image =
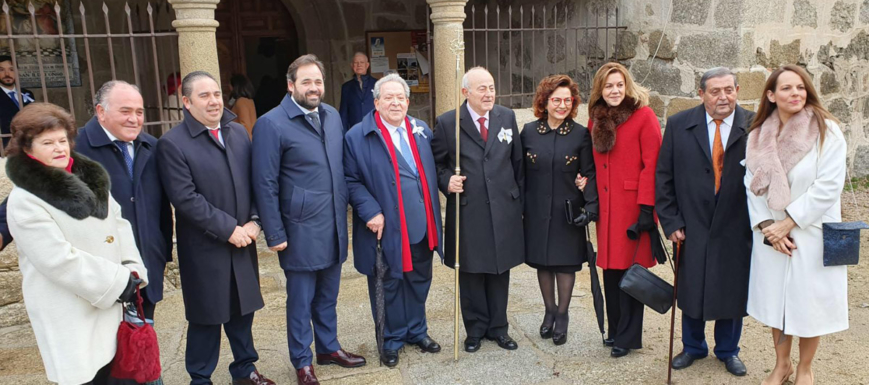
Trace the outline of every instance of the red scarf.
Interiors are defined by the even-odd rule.
[[[390,133],[383,123],[379,113],[375,111],[374,115],[374,119],[384,139],[392,161],[397,188],[398,202],[401,229],[402,257],[403,272],[413,271],[409,240],[402,197],[400,179],[399,168],[393,143]],[[408,138],[410,146],[421,181],[426,212],[427,230],[429,247],[433,252],[437,245],[437,234],[436,227],[429,189],[426,178],[425,173],[417,148],[409,119],[406,116],[405,121],[408,131]]]
[[[74,162],[74,160],[70,155],[68,165],[64,168],[68,173],[72,173],[72,169]],[[29,154],[26,154],[27,156],[43,165],[47,166],[49,166],[42,162],[38,159]]]

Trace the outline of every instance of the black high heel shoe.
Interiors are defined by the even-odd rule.
[[[554,345],[558,346],[561,345],[565,344],[567,341],[567,333],[565,332],[563,333],[553,333],[553,337],[552,338]]]
[[[552,338],[553,342],[556,346],[565,344],[567,341],[567,326],[569,322],[569,318],[567,314],[562,315],[556,315],[555,324],[559,329],[563,329],[563,332],[555,332],[553,327],[553,334]]]
[[[540,337],[543,339],[548,339],[553,337],[553,325],[546,325],[544,324],[540,326]]]

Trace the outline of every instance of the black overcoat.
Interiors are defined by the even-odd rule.
[[[137,248],[148,271],[149,285],[142,290],[147,292],[148,299],[155,303],[163,299],[163,283],[165,264],[172,259],[172,241],[173,223],[170,205],[158,175],[157,162],[154,153],[157,139],[143,131],[134,141],[134,155],[133,178],[129,176],[124,158],[118,147],[111,141],[95,116],[83,128],[79,129],[75,147],[76,152],[86,156],[102,165],[108,173],[111,180],[111,193],[122,209],[122,216],[130,222],[135,236]]]
[[[178,260],[187,320],[193,323],[214,325],[229,322],[231,307],[231,273],[236,280],[240,314],[245,315],[264,307],[261,295],[255,242],[244,248],[237,248],[228,241],[236,226],[243,226],[257,213],[251,189],[251,146],[248,134],[242,125],[231,122],[236,116],[225,108],[221,125],[225,148],[184,108],[184,120],[160,138],[156,150],[159,172],[166,193],[175,210],[178,254]]]
[[[587,261],[585,242],[586,238],[585,228],[568,224],[564,201],[571,200],[575,217],[583,208],[597,216],[598,212],[597,189],[591,139],[587,128],[571,120],[566,120],[561,127],[550,130],[544,118],[525,124],[521,134],[524,155],[525,181],[524,224],[527,262],[540,266],[575,266]],[[575,179],[578,173],[589,179],[583,193],[575,186]]]
[[[737,106],[731,131],[725,149],[725,156],[720,189],[716,197],[705,109],[702,105],[679,113],[668,119],[656,171],[656,211],[666,236],[684,227],[686,238],[680,263],[678,305],[685,315],[695,319],[710,320],[740,318],[746,315],[752,239],[744,182],[745,168],[741,163],[745,158],[746,132],[754,113]]]
[[[471,273],[500,274],[524,262],[524,240],[522,216],[522,196],[524,177],[522,146],[514,111],[498,105],[489,113],[488,140],[484,142],[467,109],[467,103],[463,103],[460,108],[461,146],[461,174],[467,177],[464,183],[464,192],[460,196],[461,213],[460,236],[460,271]],[[454,267],[455,255],[455,195],[446,193],[450,177],[455,174],[455,110],[440,115],[436,120],[432,150],[438,171],[438,186],[447,198],[446,220],[444,236],[445,265]],[[505,133],[510,132],[511,139],[498,139],[502,129]]]

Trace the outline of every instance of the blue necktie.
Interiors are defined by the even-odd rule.
[[[20,109],[20,105],[18,100],[16,96],[16,92],[14,91],[9,91],[8,94],[13,101],[16,106]]]
[[[402,155],[415,174],[417,174],[417,170],[414,159],[413,154],[410,148],[406,139],[406,130],[403,126],[399,126],[397,131],[400,136],[400,151]]]
[[[132,179],[133,177],[133,159],[128,149],[127,144],[129,143],[118,140],[113,141],[121,151],[124,157],[129,177]]]

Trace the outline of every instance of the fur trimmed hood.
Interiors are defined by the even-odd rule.
[[[749,187],[752,193],[758,196],[768,193],[767,201],[770,209],[782,211],[791,203],[790,186],[787,174],[814,147],[819,136],[819,127],[812,108],[808,105],[803,110],[791,117],[780,131],[781,120],[775,111],[767,117],[763,124],[749,133],[746,149],[746,166],[754,175]]]
[[[16,186],[25,190],[72,217],[81,220],[91,216],[104,220],[108,215],[108,209],[110,193],[110,179],[104,168],[99,164],[82,155],[71,151],[70,155],[74,160],[71,174],[64,170],[44,165],[23,153],[8,158],[6,166],[7,176]]]
[[[634,99],[630,97],[625,97],[621,104],[615,107],[610,107],[601,99],[590,109],[590,118],[593,123],[591,135],[594,149],[600,153],[605,153],[611,150],[615,145],[617,128],[623,123],[628,120],[631,116],[639,107]]]

